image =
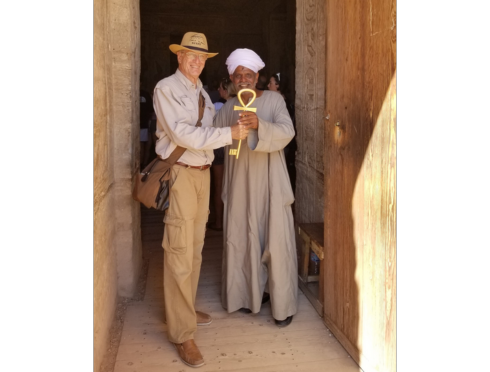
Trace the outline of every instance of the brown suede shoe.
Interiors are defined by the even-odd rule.
[[[193,339],[190,339],[180,344],[174,344],[182,361],[187,365],[195,368],[203,366],[205,364],[202,356]]]
[[[207,314],[196,310],[197,325],[199,326],[208,325],[212,323],[212,320],[211,316]]]

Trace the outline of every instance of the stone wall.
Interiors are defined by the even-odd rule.
[[[297,0],[296,19],[296,96],[295,105],[298,149],[296,155],[296,192],[295,213],[296,221],[301,223],[310,222],[324,222],[324,128],[325,88],[325,0]]]
[[[118,296],[132,297],[141,264],[141,249],[139,204],[132,201],[130,196],[132,176],[138,167],[138,155],[139,79],[139,21],[138,2],[133,0],[94,0],[94,248],[94,372],[98,371],[108,346],[110,328],[114,318]]]
[[[111,96],[112,76],[111,55],[108,45],[108,25],[107,4],[106,0],[94,0],[94,7],[94,248],[94,372],[98,370],[107,346],[110,326],[114,315],[117,298],[117,274],[115,244],[115,224],[111,222],[114,208],[114,171],[113,166],[114,160],[112,144],[113,140]]]
[[[135,0],[114,0],[109,6],[111,17],[111,39],[113,78],[114,128],[115,132],[114,139],[115,215],[118,274],[118,294],[124,297],[131,297],[135,291],[142,260],[140,222],[140,204],[132,199],[131,195],[134,175],[139,171],[139,98],[140,54],[140,25],[139,2]]]

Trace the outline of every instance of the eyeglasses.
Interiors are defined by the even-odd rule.
[[[207,55],[203,54],[199,54],[191,52],[187,52],[186,55],[190,60],[194,60],[198,59],[202,62],[205,62],[207,59],[208,58]]]

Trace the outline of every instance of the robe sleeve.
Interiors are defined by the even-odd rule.
[[[284,99],[278,95],[278,99],[272,100],[270,107],[272,111],[272,116],[273,120],[270,122],[260,118],[260,113],[258,114],[259,120],[258,132],[252,133],[249,133],[249,137],[248,145],[252,150],[262,152],[272,152],[281,150],[291,141],[295,134],[294,126],[288,112]],[[255,133],[259,136],[255,141],[253,137]]]

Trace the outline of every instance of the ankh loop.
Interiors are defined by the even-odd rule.
[[[256,97],[256,93],[254,90],[250,89],[243,89],[238,92],[237,96],[240,103],[241,103],[242,107],[234,105],[234,111],[243,110],[243,111],[247,111],[256,112],[256,108],[249,108],[249,107],[254,101]],[[241,94],[244,92],[248,92],[252,93],[253,96],[251,100],[245,105],[242,99]],[[239,140],[238,148],[236,149],[230,149],[229,151],[229,155],[236,155],[236,159],[238,159],[242,140]]]

